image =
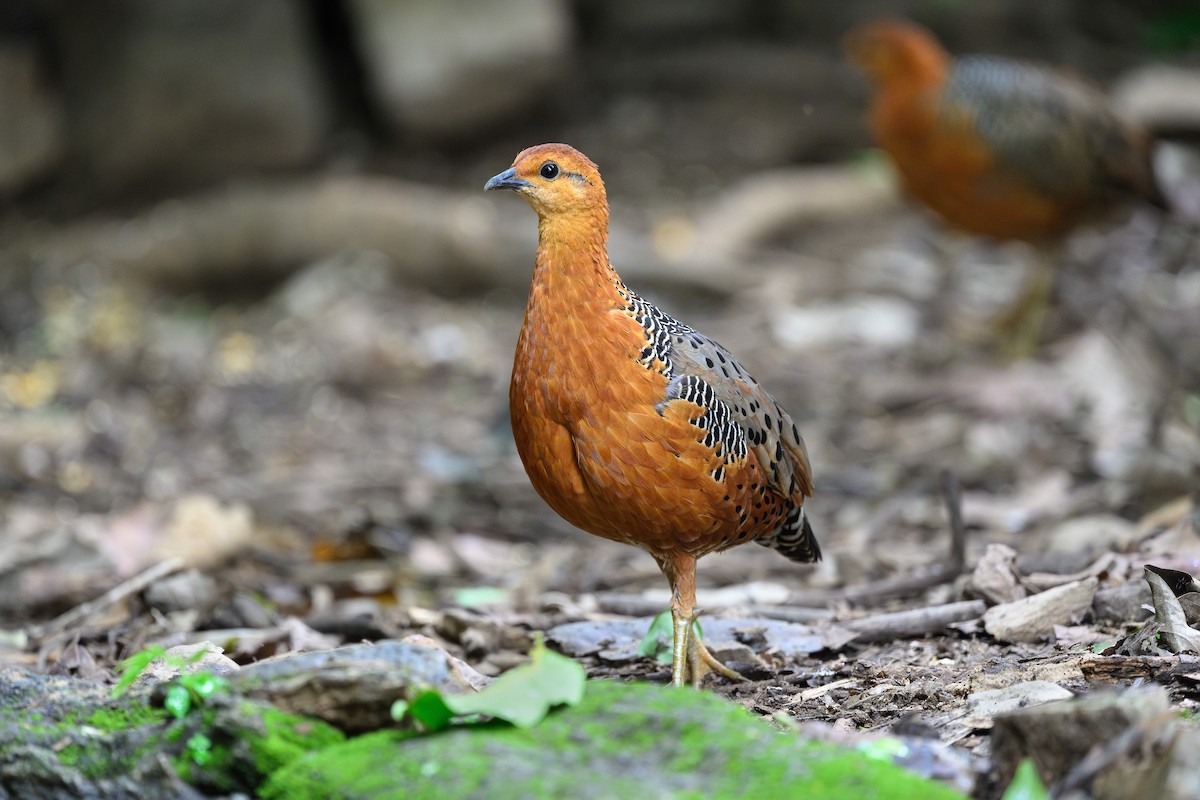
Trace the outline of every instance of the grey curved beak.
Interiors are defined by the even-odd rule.
[[[514,168],[510,168],[492,177],[487,181],[484,187],[484,191],[500,189],[507,189],[518,190],[524,188],[531,187],[532,184],[522,179],[516,177]]]

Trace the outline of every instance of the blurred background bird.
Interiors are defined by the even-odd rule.
[[[1009,344],[1014,354],[1026,354],[1037,344],[1043,316],[1053,290],[1053,267],[1059,259],[1063,234],[1125,201],[1140,201],[1165,210],[1167,205],[1152,168],[1152,139],[1146,131],[1119,118],[1101,89],[1080,78],[1048,67],[992,56],[951,57],[929,30],[908,21],[888,20],[859,25],[843,38],[844,49],[874,86],[869,121],[874,140],[891,157],[904,191],[953,227],[967,233],[1004,240],[1023,240],[1036,245],[1041,261],[1023,296],[1002,322],[1013,334]]]
[[[516,446],[535,490],[563,518],[594,535],[640,547],[652,555],[670,583],[673,629],[672,684],[699,683],[711,670],[737,681],[743,677],[716,660],[694,632],[696,559],[751,540],[800,563],[819,560],[820,551],[802,504],[814,489],[806,448],[793,420],[723,346],[675,319],[627,288],[610,264],[607,251],[608,209],[604,185],[594,163],[567,145],[547,144],[522,150],[510,168],[489,179],[484,190],[507,189],[522,194],[538,214],[539,240],[531,288],[516,351],[510,388],[510,414]]]

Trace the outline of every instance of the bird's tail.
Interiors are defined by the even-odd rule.
[[[757,537],[754,541],[762,546],[774,549],[790,560],[802,563],[816,562],[822,558],[820,548],[808,518],[802,506],[795,506],[775,532]]]

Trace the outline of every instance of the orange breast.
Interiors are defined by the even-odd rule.
[[[639,546],[658,556],[680,550],[697,556],[731,546],[778,527],[787,511],[782,502],[767,489],[754,453],[723,471],[720,481],[712,475],[723,459],[701,441],[704,432],[688,421],[702,413],[691,403],[675,400],[660,413],[656,406],[665,398],[668,378],[636,361],[646,342],[643,327],[609,303],[575,305],[570,314],[555,314],[539,303],[535,287],[517,348],[510,392],[510,410],[516,445],[534,488],[556,512],[573,524],[595,535]]]

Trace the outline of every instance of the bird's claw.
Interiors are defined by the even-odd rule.
[[[699,688],[705,676],[713,672],[736,682],[748,682],[747,678],[718,660],[694,631],[693,626],[698,615],[698,611],[691,614],[688,620],[676,619],[677,631],[681,626],[686,638],[685,652],[676,654],[677,660],[682,656],[681,662],[673,667],[672,683],[679,686],[689,682],[694,688]]]

